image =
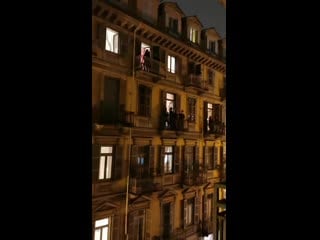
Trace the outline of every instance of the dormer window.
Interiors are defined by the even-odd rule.
[[[213,41],[209,40],[208,43],[208,51],[211,53],[217,53],[217,45],[216,41]]]
[[[178,33],[178,19],[175,19],[170,17],[169,20],[169,30],[173,32],[174,33]]]
[[[192,27],[190,29],[189,36],[189,40],[193,42],[194,43],[198,43],[198,30]]]

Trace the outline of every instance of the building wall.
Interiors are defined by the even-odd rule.
[[[212,134],[204,131],[204,102],[222,105],[223,101],[220,95],[220,90],[223,86],[223,78],[225,74],[225,63],[219,59],[189,45],[184,38],[178,39],[157,29],[128,15],[124,12],[102,1],[95,0],[93,4],[93,31],[92,96],[93,118],[93,182],[92,207],[93,221],[110,216],[112,220],[110,236],[112,240],[117,239],[125,239],[126,229],[128,234],[128,240],[132,239],[139,229],[139,219],[144,218],[144,239],[162,239],[163,229],[163,207],[165,203],[170,203],[172,227],[171,239],[198,239],[204,219],[205,204],[203,198],[209,188],[214,193],[214,185],[218,182],[223,180],[223,174],[220,166],[223,161],[220,146],[225,145],[225,134]],[[180,130],[160,129],[161,117],[162,91],[167,91],[179,95],[180,109],[187,113],[187,100],[190,96],[196,98],[196,120],[194,126]],[[162,51],[178,58],[177,74],[167,73],[167,55],[160,61],[152,60],[153,66],[160,66],[159,71],[149,72],[141,70],[137,64],[136,46],[134,43],[139,41],[158,46]],[[200,183],[186,182],[187,176],[184,169],[186,160],[185,151],[185,146],[194,146],[196,150],[194,160],[200,164],[205,165],[205,147],[215,147],[216,161],[217,168],[205,171],[206,178],[201,178]],[[179,171],[172,174],[166,174],[160,173],[161,149],[163,145],[173,145],[179,151],[173,155],[179,159]],[[149,159],[148,176],[142,178],[134,177],[131,173],[131,165],[134,160],[136,146],[149,146],[147,155]],[[98,180],[99,163],[101,155],[99,146],[112,146],[115,153],[112,157],[112,179]],[[138,115],[139,106],[139,83],[152,89],[151,94],[151,117],[143,117]],[[103,31],[107,26],[120,34],[119,53],[113,53],[104,49],[106,35]],[[196,199],[194,213],[194,225],[184,226],[184,201],[193,194]],[[201,65],[200,85],[193,85],[187,84],[190,77],[188,68],[190,61]],[[103,113],[106,99],[113,99],[119,94],[119,106],[107,105],[116,112]],[[207,70],[215,71],[214,86],[204,87],[201,82],[207,80]],[[118,93],[110,91],[104,86],[115,80],[119,81]],[[107,123],[101,120],[104,113],[107,118],[114,115],[117,121]],[[153,21],[157,21],[158,1],[154,1]],[[143,9],[143,1],[136,1],[137,13]],[[164,6],[168,11],[168,15],[179,16],[174,10],[170,10]],[[126,181],[130,172],[130,182]]]

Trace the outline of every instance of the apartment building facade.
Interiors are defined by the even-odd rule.
[[[225,198],[225,190],[216,201],[220,187],[226,180],[225,168],[226,164],[225,111],[225,78],[226,66],[224,58],[223,41],[214,28],[204,29],[197,16],[186,16],[176,3],[170,2],[161,3],[157,0],[93,0],[92,11],[92,142],[93,146],[92,169],[92,221],[93,240],[114,240],[127,239],[132,240],[181,239],[225,239],[223,224],[217,220],[224,216],[216,211],[225,211],[225,205],[221,205],[221,199]]]

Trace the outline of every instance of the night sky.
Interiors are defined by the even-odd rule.
[[[218,3],[218,0],[165,0],[162,2],[176,2],[179,6],[186,16],[191,16],[196,15],[199,19],[205,28],[214,27],[219,34],[222,38],[226,36],[226,10],[223,6]]]

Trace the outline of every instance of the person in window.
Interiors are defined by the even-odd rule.
[[[145,69],[143,70],[148,71],[149,71],[151,66],[150,57],[150,53],[149,49],[146,49],[144,56],[144,65]]]

